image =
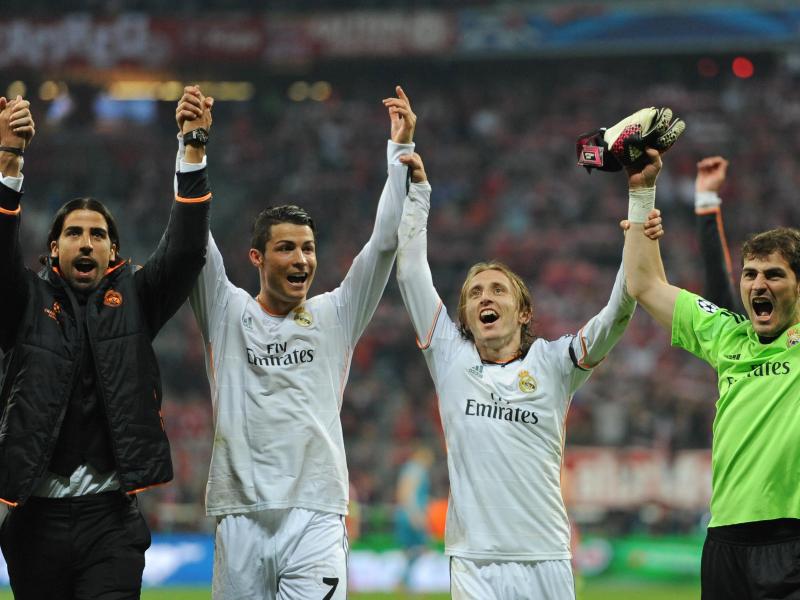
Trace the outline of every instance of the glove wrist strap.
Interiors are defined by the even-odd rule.
[[[655,186],[647,188],[639,188],[629,190],[629,201],[628,220],[632,223],[646,223],[649,212],[654,208],[655,202]]]

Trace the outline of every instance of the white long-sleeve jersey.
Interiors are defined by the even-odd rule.
[[[598,364],[620,338],[635,309],[635,302],[626,292],[621,267],[607,306],[577,333],[552,341],[537,339],[524,357],[505,364],[483,363],[473,342],[463,338],[444,308],[432,282],[426,251],[426,227],[430,196],[429,184],[412,184],[399,230],[398,282],[436,388],[447,447],[450,492],[445,535],[445,552],[449,555],[477,559],[530,560],[565,559],[570,557],[568,518],[561,493],[560,482],[566,415],[574,392],[590,377],[592,367]]]
[[[406,189],[407,168],[397,160],[400,155],[413,152],[414,144],[387,143],[388,177],[379,202],[374,230],[338,288],[311,298],[284,317],[270,316],[250,294],[232,284],[226,276],[221,254],[210,236],[207,261],[190,300],[205,342],[207,372],[211,389],[215,428],[211,463],[206,493],[206,514],[217,515],[293,507],[346,514],[348,499],[348,475],[339,413],[354,347],[373,314],[387,282],[396,253],[398,228]]]

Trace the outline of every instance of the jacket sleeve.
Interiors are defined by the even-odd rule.
[[[696,226],[704,272],[704,284],[703,297],[720,307],[735,311],[739,310],[734,304],[734,298],[731,261],[724,230],[722,219],[721,208],[717,206],[712,210],[705,211],[696,215]]]
[[[5,352],[12,346],[28,299],[28,289],[24,282],[26,270],[24,266],[19,238],[19,230],[22,193],[0,183],[0,346]]]
[[[136,275],[137,292],[142,302],[152,338],[189,296],[196,279],[205,263],[209,228],[209,215],[211,194],[205,168],[194,172],[177,173],[177,191],[167,227],[155,251]]]

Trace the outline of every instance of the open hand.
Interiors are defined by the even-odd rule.
[[[396,88],[397,98],[385,98],[382,103],[387,107],[391,123],[391,138],[395,143],[406,144],[412,143],[417,119],[415,113],[411,110],[410,101],[402,89],[399,85]]]

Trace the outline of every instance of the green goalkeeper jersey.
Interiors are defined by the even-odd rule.
[[[800,324],[791,327],[770,343],[760,343],[748,318],[720,308],[695,294],[682,290],[677,298],[672,323],[672,344],[683,348],[709,363],[717,370],[719,395],[713,427],[711,520],[710,527],[781,518],[800,518]]]

